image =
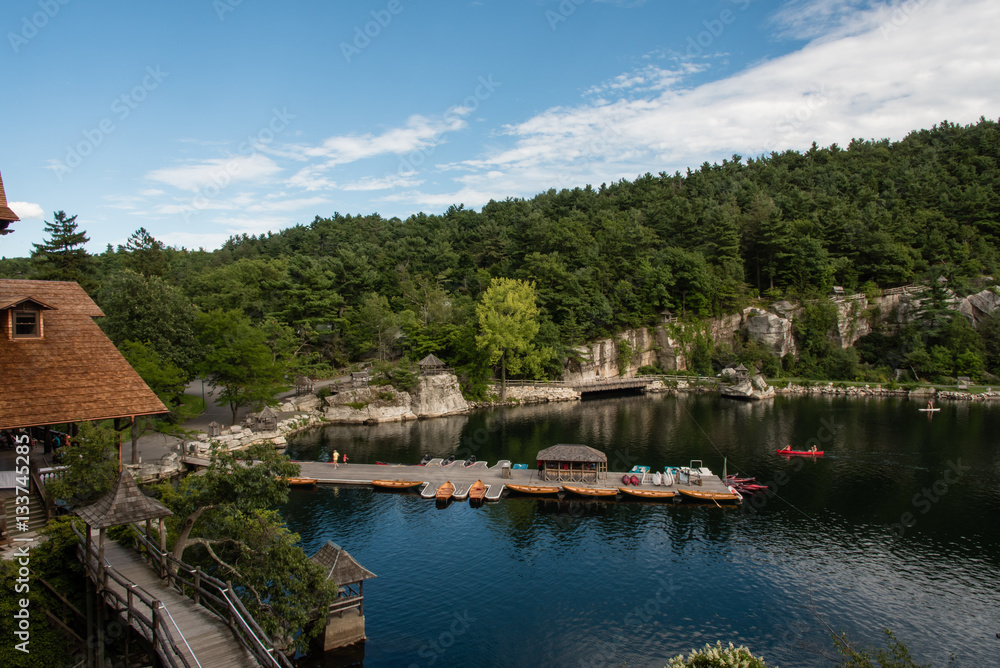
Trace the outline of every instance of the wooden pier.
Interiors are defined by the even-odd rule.
[[[461,459],[447,465],[441,465],[441,459],[436,459],[425,465],[407,465],[341,464],[336,467],[331,462],[297,462],[301,468],[300,477],[316,479],[318,484],[333,485],[355,485],[370,486],[373,480],[422,480],[426,484],[419,490],[422,498],[434,499],[438,487],[446,481],[453,483],[460,498],[465,498],[471,484],[480,478],[488,487],[486,499],[492,501],[499,499],[507,484],[540,484],[549,486],[560,485],[558,481],[544,481],[539,479],[537,469],[511,469],[507,460],[488,467],[484,461],[467,467]],[[728,488],[721,479],[706,468],[701,468],[700,484],[675,482],[672,487],[654,486],[649,475],[636,488],[641,489],[666,491],[688,489],[706,492],[727,493]],[[600,480],[595,483],[570,483],[574,486],[604,488],[622,486],[621,478],[627,472],[608,472],[606,480]],[[206,466],[209,460],[185,455],[181,459],[189,465]],[[692,503],[691,499],[685,498],[684,503]],[[607,497],[610,501],[616,497]]]

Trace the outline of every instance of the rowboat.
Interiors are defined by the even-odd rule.
[[[618,490],[614,488],[597,488],[563,485],[563,490],[582,496],[595,497],[612,497],[618,495]]]
[[[470,501],[482,501],[486,493],[486,485],[481,480],[477,480],[470,488],[468,493]]]
[[[709,492],[687,489],[679,489],[678,491],[685,496],[696,500],[732,503],[741,503],[743,499],[741,495],[733,488],[729,487],[730,492]]]
[[[452,496],[455,491],[455,485],[449,481],[447,481],[437,488],[436,497],[437,501],[446,501]]]
[[[787,456],[823,456],[825,451],[796,451],[788,449],[780,449],[776,450],[776,454]]]
[[[396,479],[394,480],[373,480],[372,483],[375,487],[389,489],[403,489],[415,487],[421,485],[424,481],[414,480],[404,480]]]
[[[677,492],[673,490],[652,490],[624,487],[618,489],[623,493],[634,497],[652,500],[661,500],[670,499],[676,496]]]
[[[317,483],[317,479],[313,478],[288,478],[285,479],[290,486],[297,487],[314,487]]]
[[[506,484],[507,489],[514,492],[537,495],[558,494],[560,487],[556,486],[524,485]]]

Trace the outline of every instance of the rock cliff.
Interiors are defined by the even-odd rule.
[[[376,423],[411,420],[428,417],[436,417],[466,413],[470,407],[462,396],[456,377],[450,373],[420,377],[419,383],[412,393],[399,391],[389,386],[371,386],[345,390],[325,398],[324,418],[332,423]]]

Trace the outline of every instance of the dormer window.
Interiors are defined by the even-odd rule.
[[[18,340],[42,339],[44,335],[44,312],[48,310],[55,310],[50,305],[29,296],[19,296],[0,302],[0,330],[5,329],[4,336],[9,339]]]
[[[13,338],[41,338],[41,315],[40,311],[32,310],[13,310]]]

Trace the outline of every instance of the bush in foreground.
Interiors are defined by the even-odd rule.
[[[742,646],[736,648],[731,642],[727,647],[723,647],[720,640],[714,645],[706,644],[702,649],[692,650],[690,654],[686,659],[682,654],[672,658],[666,668],[768,668],[767,664],[761,659],[753,656],[747,648]]]

